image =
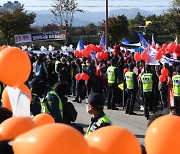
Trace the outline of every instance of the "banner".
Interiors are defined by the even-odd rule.
[[[34,33],[30,34],[26,34],[14,35],[15,42],[16,44],[21,43],[29,42],[42,41],[57,40],[66,40],[66,30],[61,30],[63,31],[48,32]]]
[[[28,42],[32,42],[32,39],[31,34],[22,34],[20,35],[14,35],[15,42],[16,44],[21,43]]]

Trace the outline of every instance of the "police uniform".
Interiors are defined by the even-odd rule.
[[[141,80],[143,88],[144,105],[145,109],[144,107],[145,116],[148,120],[149,118],[149,107],[151,106],[153,98],[153,77],[152,73],[145,73],[141,76]]]
[[[44,101],[41,104],[42,108],[41,106],[41,112],[44,113],[50,113],[53,118],[54,118],[55,122],[63,122],[63,105],[61,100],[57,93],[55,91],[51,90],[52,91],[49,91],[45,97]]]
[[[32,101],[30,105],[30,108],[31,114],[35,115],[34,116],[41,113],[41,103],[40,99],[38,95],[34,93],[32,93]]]
[[[91,119],[91,123],[88,128],[86,132],[86,136],[90,134],[92,132],[93,132],[98,129],[105,126],[109,126],[112,125],[111,121],[110,120],[105,114],[102,110],[102,114],[101,112],[97,117]]]
[[[126,105],[126,114],[134,114],[133,112],[136,98],[137,86],[137,81],[135,73],[131,71],[128,71],[128,73],[127,71],[125,75],[126,87],[128,97]]]
[[[173,85],[174,95],[174,105],[176,109],[176,113],[178,113],[179,115],[180,111],[180,76],[178,73],[176,76],[175,74],[172,78]]]
[[[87,99],[83,100],[84,104],[85,102],[87,106],[86,107],[88,113],[92,115],[91,123],[88,128],[86,132],[86,136],[90,134],[92,132],[102,127],[111,125],[112,124],[110,120],[105,114],[103,111],[105,99],[101,94],[97,93],[91,93],[88,97]]]
[[[117,98],[117,90],[118,92],[117,78],[119,79],[118,75],[121,74],[117,71],[119,70],[114,66],[110,66],[110,68],[109,66],[107,70],[108,84],[108,104],[107,108],[110,109],[116,109],[115,102],[116,104]]]

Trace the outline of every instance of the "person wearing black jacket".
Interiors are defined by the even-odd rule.
[[[54,89],[60,98],[62,102],[63,106],[63,123],[70,124],[76,120],[77,116],[77,112],[74,107],[72,103],[70,102],[68,102],[68,100],[66,96],[68,93],[68,87],[67,83],[63,83],[63,82],[61,83],[57,82],[54,87]]]

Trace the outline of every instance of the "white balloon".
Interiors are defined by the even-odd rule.
[[[30,51],[33,49],[30,47],[29,46],[27,50]]]
[[[40,50],[43,51],[45,50],[45,47],[43,46],[41,46]]]
[[[72,43],[69,47],[69,48],[73,48],[73,47]]]

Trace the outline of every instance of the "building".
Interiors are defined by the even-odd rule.
[[[14,3],[10,1],[7,1],[7,3],[4,3],[2,9],[0,6],[0,12],[1,10],[5,11],[12,12],[14,9],[19,8],[21,7],[21,3],[17,2],[19,1],[14,1]]]
[[[1,13],[4,9],[0,4],[0,11]]]

